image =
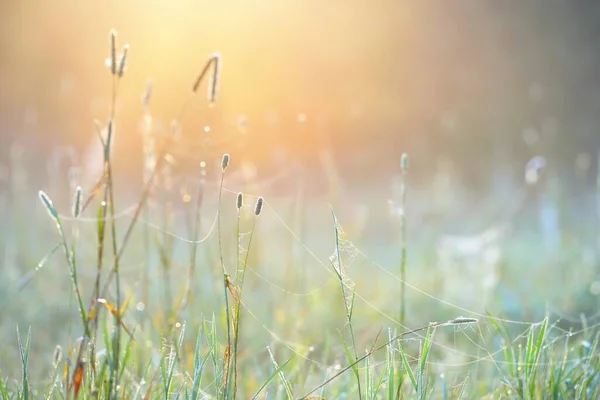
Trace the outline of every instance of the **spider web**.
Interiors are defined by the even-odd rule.
[[[292,215],[293,198],[272,198],[267,195],[253,236],[262,243],[248,243],[251,233],[247,218],[233,246],[225,246],[227,270],[235,275],[237,271],[235,258],[258,253],[262,256],[256,260],[249,258],[247,272],[253,277],[241,303],[252,331],[260,330],[266,335],[270,358],[276,357],[279,351],[287,349],[318,371],[315,384],[346,365],[341,346],[330,353],[337,357],[323,357],[314,349],[320,345],[314,338],[323,335],[311,335],[309,344],[302,340],[302,334],[292,335],[277,318],[266,317],[263,302],[267,297],[275,315],[287,306],[294,311],[302,309],[307,316],[301,319],[314,329],[322,321],[331,329],[340,329],[345,322],[341,318],[329,323],[325,318],[330,316],[327,307],[343,295],[345,311],[354,298],[361,347],[368,351],[379,329],[387,330],[390,338],[412,327],[401,324],[397,316],[397,289],[404,283],[411,293],[410,299],[436,304],[438,314],[471,317],[479,319],[474,325],[449,329],[443,334],[437,334],[433,341],[433,354],[427,363],[438,373],[449,379],[469,379],[477,383],[477,371],[489,367],[502,377],[508,363],[502,356],[506,349],[525,340],[530,333],[542,324],[541,320],[528,321],[488,315],[484,311],[453,303],[430,291],[417,280],[403,280],[393,272],[395,265],[385,266],[356,245],[337,217],[329,218],[326,208],[313,210],[305,218],[324,221],[318,228],[326,227],[325,233],[315,239],[299,228],[293,216],[284,217],[285,213]],[[214,247],[217,239],[219,182],[208,180],[201,182],[193,174],[181,177],[193,194],[202,185],[208,196],[200,219],[200,235],[194,238],[183,222],[189,217],[183,204],[175,204],[171,211],[173,221],[167,224],[159,212],[144,214],[139,218],[137,232],[145,231],[168,238],[179,248],[187,249],[191,246]],[[235,198],[238,192],[243,192],[244,202],[241,214],[251,215],[259,192],[245,193],[248,184],[239,173],[227,178],[223,189],[221,217],[224,225],[235,222]],[[584,330],[600,326],[599,313],[584,317],[587,327],[575,331],[561,328],[559,320],[578,322],[583,318],[569,315],[549,306],[546,311],[551,318],[552,341],[565,340]],[[99,220],[88,213],[75,219],[65,213],[60,216],[69,230],[77,226],[84,238],[86,230],[93,232]],[[283,265],[285,257],[268,248],[289,245],[290,253],[300,255],[303,264],[277,270],[277,265]],[[298,172],[283,169],[271,179],[251,184],[262,193],[269,193],[270,187]],[[511,343],[502,342],[494,332],[491,321],[511,327],[516,332]],[[118,209],[115,218],[119,224],[129,224],[138,205],[132,204]],[[94,241],[78,240],[79,257],[95,257]],[[403,340],[416,350],[425,339],[424,333],[418,332]],[[137,277],[145,261],[139,261],[125,265]],[[382,357],[374,355],[369,368],[381,368],[385,361],[374,361]],[[48,261],[49,266],[36,268],[36,275],[44,274],[56,262]],[[415,317],[416,322],[427,323],[436,320],[425,316]],[[340,279],[345,289],[342,294],[334,290]],[[314,300],[322,296],[324,303],[314,309]],[[574,356],[566,361],[570,365],[582,361]],[[184,261],[174,267],[185,272]],[[413,351],[409,356],[414,362],[418,358]],[[336,231],[338,235],[337,247],[333,239]],[[298,279],[285,279],[289,274]]]

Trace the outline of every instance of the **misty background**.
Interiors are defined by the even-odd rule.
[[[112,89],[103,59],[108,56],[108,31],[117,29],[119,43],[131,46],[126,78],[119,89],[114,167],[125,190],[140,183],[143,166],[140,129],[142,110],[140,99],[149,79],[155,83],[150,107],[158,127],[166,135],[206,58],[215,50],[222,54],[223,66],[217,105],[211,109],[199,100],[183,123],[183,140],[178,155],[188,172],[194,173],[200,160],[218,158],[226,151],[255,168],[256,175],[267,180],[286,164],[302,165],[316,191],[324,191],[323,148],[347,187],[354,188],[357,196],[369,198],[373,185],[383,190],[383,196],[392,197],[402,151],[411,156],[410,185],[415,205],[434,200],[431,190],[435,183],[463,194],[446,223],[458,229],[468,213],[494,201],[493,210],[502,209],[522,187],[526,161],[539,154],[548,160],[544,178],[527,199],[534,210],[547,192],[560,210],[559,221],[576,229],[584,225],[591,243],[598,225],[596,192],[600,133],[597,128],[600,111],[599,3],[594,1],[400,1],[382,0],[377,2],[305,1],[234,3],[134,1],[126,2],[79,3],[70,1],[38,2],[27,0],[0,4],[0,161],[5,178],[10,176],[11,147],[30,170],[27,185],[36,190],[47,182],[50,164],[71,151],[86,169],[98,144],[92,121],[106,122]],[[213,138],[230,138],[201,156],[195,146],[208,124]],[[478,221],[468,226],[478,230],[485,224]]]

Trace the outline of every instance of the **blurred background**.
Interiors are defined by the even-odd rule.
[[[497,305],[525,319],[525,297],[533,304],[531,315],[540,316],[550,298],[558,311],[573,316],[596,309],[600,290],[600,164],[600,50],[600,2],[552,0],[510,1],[325,1],[307,0],[236,2],[168,1],[86,2],[0,1],[0,184],[6,195],[0,215],[12,230],[3,232],[4,265],[18,265],[14,280],[34,266],[45,251],[16,251],[53,234],[26,226],[30,215],[25,204],[30,201],[42,215],[36,192],[44,188],[65,211],[72,196],[53,182],[68,183],[68,170],[79,165],[87,188],[97,179],[102,168],[94,120],[105,126],[111,102],[111,77],[104,63],[109,54],[109,31],[116,28],[119,49],[124,43],[131,45],[126,73],[119,87],[114,167],[122,196],[133,200],[141,185],[144,166],[142,96],[150,79],[153,83],[150,104],[153,134],[166,136],[211,52],[220,52],[224,64],[215,107],[208,107],[203,90],[191,103],[182,122],[181,140],[173,151],[181,175],[197,176],[202,161],[209,161],[208,175],[221,172],[217,166],[224,151],[232,155],[231,173],[246,185],[253,180],[269,201],[294,196],[301,181],[309,209],[314,231],[332,233],[326,204],[331,201],[353,240],[372,248],[377,261],[395,267],[399,261],[401,153],[410,154],[406,210],[412,265],[481,269],[485,264],[495,271],[468,298],[451,300],[479,308],[479,290],[492,291]],[[442,296],[453,296],[437,286],[427,286]],[[198,147],[210,139],[215,145]],[[241,191],[235,180],[229,187]]]
[[[324,144],[333,147],[338,164],[351,163],[346,169],[353,179],[369,179],[397,168],[399,153],[407,150],[413,157],[415,174],[424,182],[440,156],[456,164],[465,183],[483,188],[494,165],[492,155],[508,158],[519,167],[532,154],[542,151],[565,170],[572,170],[580,153],[588,152],[592,171],[600,141],[596,127],[600,112],[600,93],[596,87],[600,54],[596,48],[600,30],[597,23],[599,5],[595,1],[571,2],[558,0],[518,2],[464,1],[451,3],[431,1],[340,2],[302,1],[237,3],[224,1],[217,4],[187,0],[174,2],[146,1],[84,3],[57,1],[46,4],[28,0],[1,4],[2,22],[0,29],[0,133],[3,159],[12,143],[22,143],[39,165],[48,155],[49,146],[73,146],[80,152],[95,142],[92,120],[105,120],[110,102],[110,77],[105,72],[104,60],[108,55],[108,31],[116,28],[120,45],[131,44],[130,64],[119,94],[119,136],[116,152],[133,173],[142,166],[139,127],[141,112],[140,97],[149,78],[155,82],[151,111],[167,128],[189,93],[193,81],[209,55],[216,50],[223,56],[222,80],[217,107],[207,116],[219,134],[231,134],[244,115],[252,136],[243,149],[243,155],[259,165],[268,165],[277,149],[310,162]],[[199,109],[189,117],[188,137],[199,136],[206,113]],[[305,127],[298,127],[298,113],[306,115]]]

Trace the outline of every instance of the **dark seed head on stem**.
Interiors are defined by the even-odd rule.
[[[117,74],[120,79],[123,75],[125,70],[129,48],[129,45],[126,44],[123,49],[123,51],[121,55],[119,60],[119,64]]]
[[[227,153],[226,152],[223,156],[221,166],[222,166],[222,170],[225,171],[228,166],[230,158],[229,154]]]
[[[210,82],[208,90],[208,98],[210,103],[213,104],[216,99],[216,94],[219,82],[221,63],[221,58],[219,53],[215,53],[211,56],[213,67],[213,73]]]
[[[74,218],[78,217],[81,211],[82,186],[77,186],[75,192],[72,213]]]
[[[262,211],[263,201],[263,197],[259,197],[256,203],[254,212],[256,216],[260,215],[261,211]]]
[[[236,205],[238,212],[240,211],[243,205],[243,195],[240,191],[240,193],[238,193],[237,198]]]
[[[63,356],[62,347],[59,345],[58,344],[55,348],[53,355],[53,364],[54,368],[57,368],[59,364],[62,360]]]

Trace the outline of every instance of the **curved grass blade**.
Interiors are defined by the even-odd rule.
[[[416,392],[417,390],[418,392],[418,384],[414,374],[410,366],[408,359],[404,350],[403,345],[401,345],[400,348],[400,353],[404,367],[405,371],[406,370],[412,385]]]
[[[272,381],[285,367],[293,358],[293,356],[283,363],[283,364],[279,365],[267,379],[254,395],[253,394],[252,400],[256,399],[260,393],[264,390],[264,388],[268,386]]]

